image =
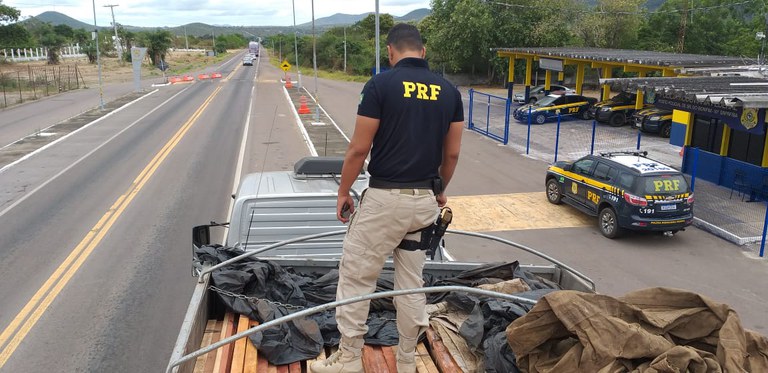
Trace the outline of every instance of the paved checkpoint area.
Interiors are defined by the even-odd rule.
[[[566,205],[554,205],[548,202],[544,192],[533,192],[529,193],[521,193],[467,196],[449,196],[449,204],[454,213],[454,219],[450,228],[454,229],[481,232],[523,230],[532,229],[563,228],[581,227],[595,225],[595,220]]]

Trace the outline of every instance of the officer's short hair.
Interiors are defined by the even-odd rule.
[[[421,51],[424,47],[423,42],[420,34],[417,28],[411,24],[399,23],[390,29],[387,38],[387,44],[391,46],[400,52],[407,51]]]

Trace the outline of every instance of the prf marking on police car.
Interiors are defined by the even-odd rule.
[[[587,199],[591,201],[595,204],[597,205],[599,203],[600,197],[599,195],[593,192],[588,190],[587,193]]]
[[[422,83],[403,81],[404,91],[403,97],[407,98],[411,98],[413,92],[416,92],[417,94],[416,98],[424,100],[436,100],[441,90],[441,86],[432,84],[427,85]]]

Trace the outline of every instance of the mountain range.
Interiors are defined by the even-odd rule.
[[[191,23],[185,25],[173,27],[160,27],[168,30],[177,35],[182,35],[186,34],[192,36],[211,36],[213,31],[217,35],[237,33],[242,34],[247,37],[256,35],[263,36],[281,33],[293,33],[293,26],[233,26],[211,25],[203,23]],[[80,21],[61,13],[53,11],[47,11],[22,22],[46,22],[55,25],[63,24],[76,29],[82,28],[90,31],[95,27],[91,24]],[[330,27],[351,25],[363,19],[371,13],[353,14],[346,14],[338,13],[333,15],[316,19],[315,24],[316,29],[322,31]],[[423,8],[412,11],[402,17],[394,17],[395,21],[403,22],[414,21],[419,21],[431,13],[430,9]],[[143,27],[123,25],[126,30],[136,32],[154,30],[158,27]],[[296,25],[300,32],[306,32],[311,30],[312,22]],[[111,29],[111,26],[99,26],[100,29]]]

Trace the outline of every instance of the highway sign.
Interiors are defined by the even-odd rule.
[[[289,64],[287,60],[284,60],[280,66],[283,71],[287,72],[291,67],[290,62]]]

